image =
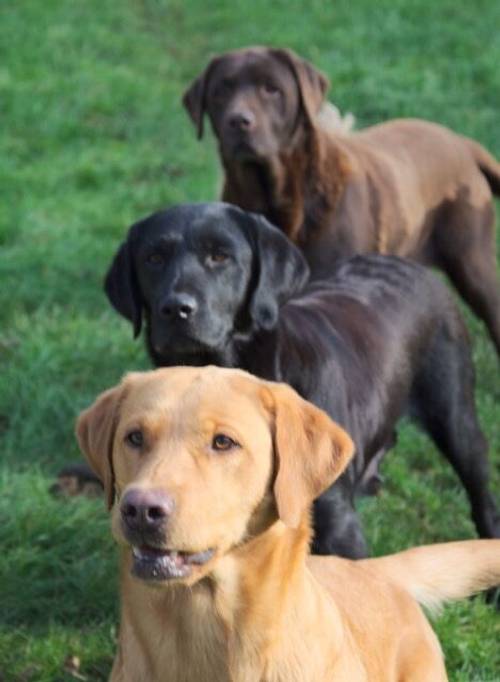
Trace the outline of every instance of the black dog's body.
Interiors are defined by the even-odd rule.
[[[469,495],[475,524],[481,537],[500,536],[500,523],[488,485],[486,442],[476,419],[473,394],[474,377],[466,331],[459,314],[445,286],[421,266],[393,257],[375,256],[356,257],[340,265],[331,279],[307,284],[308,270],[300,253],[283,235],[261,218],[222,204],[179,207],[151,217],[133,227],[126,243],[121,247],[107,276],[106,289],[113,305],[132,322],[138,334],[144,311],[149,352],[156,365],[207,364],[240,367],[266,379],[287,382],[307,399],[324,409],[349,432],[356,445],[356,458],[346,474],[315,503],[315,551],[351,556],[361,556],[367,551],[353,504],[354,492],[372,458],[391,445],[397,420],[407,410],[417,418],[455,468]]]

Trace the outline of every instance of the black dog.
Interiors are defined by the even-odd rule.
[[[367,551],[353,503],[355,488],[371,460],[392,443],[396,423],[406,408],[417,418],[456,470],[469,495],[473,517],[480,537],[500,537],[500,520],[488,487],[487,444],[478,424],[473,397],[474,377],[466,331],[447,288],[423,267],[394,257],[360,256],[342,263],[330,279],[308,284],[309,270],[299,250],[279,231],[262,218],[223,203],[180,206],[155,214],[134,225],[117,253],[106,278],[105,290],[113,306],[133,324],[136,337],[145,318],[148,349],[155,365],[218,365],[243,368],[261,377],[291,384],[301,395],[324,409],[352,435],[358,453],[347,473],[315,503],[315,552],[359,557]]]

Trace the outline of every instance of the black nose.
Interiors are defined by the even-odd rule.
[[[255,116],[251,112],[247,110],[233,112],[229,117],[228,121],[231,128],[237,130],[243,130],[247,131],[252,129],[255,125]]]
[[[121,502],[120,509],[122,518],[125,524],[132,530],[136,530],[145,531],[158,529],[172,512],[174,508],[174,501],[167,493],[157,490],[152,490],[132,489],[125,494]]]
[[[197,310],[197,304],[195,299],[191,295],[184,293],[170,294],[162,304],[160,310],[161,315],[167,318],[173,318],[188,319]]]

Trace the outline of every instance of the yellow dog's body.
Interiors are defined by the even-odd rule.
[[[327,682],[336,680],[352,682],[433,682],[447,679],[440,646],[418,603],[434,605],[447,599],[463,597],[500,582],[500,540],[462,542],[418,548],[387,557],[354,562],[334,557],[307,557],[310,538],[309,508],[311,501],[340,475],[353,453],[349,435],[287,386],[261,381],[241,371],[210,368],[172,368],[128,376],[120,386],[105,393],[79,418],[78,433],[82,449],[105,484],[113,514],[113,532],[123,548],[121,578],[122,614],[119,648],[111,677],[112,682]],[[152,535],[145,525],[139,532],[147,551],[172,556],[186,573],[182,578],[156,579],[152,572],[148,581],[134,576],[145,562],[130,551],[138,552],[137,531],[127,527],[127,502],[134,495],[163,495],[170,505]],[[198,564],[189,564],[193,557],[205,557],[211,555]],[[149,567],[163,564],[155,558]]]

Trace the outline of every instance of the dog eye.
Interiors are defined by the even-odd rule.
[[[271,83],[265,83],[261,86],[265,94],[270,95],[277,95],[281,93],[280,89],[278,87]]]
[[[213,437],[212,444],[212,449],[218,451],[227,451],[241,446],[234,440],[228,436],[224,434],[217,434]]]
[[[226,262],[229,258],[228,254],[227,254],[223,252],[216,252],[209,254],[207,257],[207,263],[210,265],[220,264]]]
[[[132,430],[125,436],[125,440],[128,445],[136,449],[141,448],[144,444],[144,436],[142,430]]]
[[[163,264],[165,260],[164,256],[160,253],[151,253],[147,258],[147,263],[153,265],[159,265]]]
[[[232,83],[228,80],[222,80],[217,86],[215,89],[214,93],[216,97],[222,97],[230,93],[232,89]]]

